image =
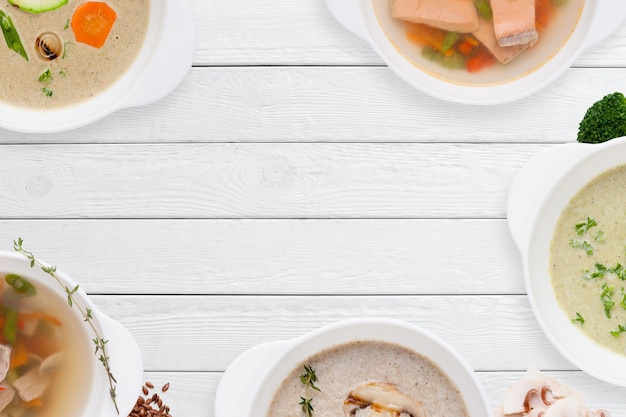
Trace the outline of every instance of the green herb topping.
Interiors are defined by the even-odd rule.
[[[585,321],[583,317],[580,313],[576,312],[576,317],[572,319],[571,318],[571,322],[575,324],[578,323],[581,325],[583,325]]]
[[[315,384],[318,380],[314,370],[310,365],[304,365],[305,373],[299,376],[301,382],[306,386],[305,391],[305,396],[301,398],[300,404],[304,413],[308,417],[312,417],[314,409],[312,403],[312,398],[309,391],[311,389],[315,390],[319,392],[320,390]]]
[[[595,226],[597,226],[597,222],[594,219],[587,217],[586,221],[579,223],[576,224],[574,228],[578,236],[582,236],[584,234],[590,229]]]

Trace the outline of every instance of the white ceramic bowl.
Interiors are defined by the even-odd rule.
[[[104,368],[92,350],[94,345],[91,339],[95,337],[89,330],[85,332],[85,337],[89,337],[85,344],[89,350],[87,354],[91,361],[85,364],[85,372],[89,372],[92,376],[91,385],[87,393],[88,397],[82,417],[112,417],[127,416],[135,405],[143,383],[143,366],[142,357],[137,343],[128,331],[118,323],[102,313],[91,301],[80,287],[74,295],[75,300],[84,308],[91,308],[94,324],[103,339],[108,340],[106,346],[112,373],[117,381],[116,391],[117,395],[116,400],[120,411],[118,415],[110,398],[108,380]],[[29,259],[16,252],[10,252],[0,251],[0,272],[17,274],[26,278],[37,286],[45,286],[64,300],[66,296],[63,288],[49,275],[36,266],[31,269]],[[75,288],[77,283],[58,270],[57,275],[68,288]],[[74,306],[73,311],[78,317],[79,322],[84,321]]]
[[[92,99],[70,106],[48,110],[31,109],[14,106],[0,102],[0,127],[15,131],[31,133],[49,133],[70,130],[96,121],[119,109],[145,105],[160,99],[173,91],[182,80],[190,68],[195,51],[196,34],[192,14],[183,0],[152,0],[148,31],[142,48],[138,56],[127,72],[112,86]]]
[[[389,0],[325,0],[333,14],[342,25],[368,42],[394,72],[414,87],[432,96],[449,101],[470,104],[495,104],[513,101],[529,95],[543,88],[561,75],[582,52],[611,34],[626,19],[626,3],[622,0],[586,0],[579,18],[571,35],[553,45],[546,31],[546,39],[505,65],[484,70],[475,74],[457,75],[463,72],[448,70],[427,61],[419,55],[418,49],[405,39],[404,32],[399,23],[389,16]]]
[[[470,368],[459,354],[437,337],[415,326],[398,320],[365,318],[338,322],[318,329],[293,340],[273,342],[260,345],[246,352],[233,361],[221,379],[216,395],[215,404],[215,417],[243,416],[252,417],[265,417],[270,404],[277,389],[288,375],[307,358],[321,351],[334,346],[361,340],[380,340],[400,345],[419,353],[433,361],[455,382],[465,401],[470,417],[488,417],[493,414],[481,385]]]
[[[626,164],[626,138],[619,138],[600,144],[571,143],[552,147],[532,158],[520,171],[511,187],[508,203],[508,223],[512,236],[520,251],[528,296],[537,319],[546,335],[557,349],[572,363],[589,374],[613,384],[626,386],[626,355],[620,355],[595,343],[571,323],[570,319],[558,305],[549,273],[550,244],[557,221],[571,198],[592,179],[611,168]]]

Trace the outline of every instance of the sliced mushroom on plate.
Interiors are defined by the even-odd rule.
[[[404,417],[427,417],[421,402],[410,397],[399,391],[395,385],[390,383],[373,382],[361,385],[351,391],[348,397],[344,402],[344,413],[346,417],[381,417],[385,416]]]

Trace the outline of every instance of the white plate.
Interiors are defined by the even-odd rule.
[[[334,346],[359,340],[379,340],[397,344],[424,355],[438,365],[455,383],[463,395],[470,417],[490,417],[492,412],[482,386],[462,357],[437,337],[415,326],[398,320],[366,318],[338,322],[321,328],[289,341],[281,341],[262,344],[247,351],[233,361],[224,374],[217,389],[215,401],[215,417],[245,416],[250,417],[264,417],[276,390],[284,380],[302,361],[316,353]]]
[[[414,87],[432,96],[453,102],[488,105],[513,101],[527,96],[541,89],[559,77],[583,51],[607,37],[619,27],[626,17],[626,3],[622,0],[586,0],[576,26],[564,44],[559,43],[555,45],[540,42],[532,49],[524,52],[506,65],[472,74],[467,74],[466,79],[454,80],[450,71],[442,68],[437,69],[420,57],[418,52],[412,53],[407,50],[403,32],[398,29],[399,23],[385,13],[390,0],[326,0],[327,5],[333,14],[343,26],[368,42],[394,72]]]
[[[513,238],[521,253],[525,280],[528,296],[535,315],[544,332],[555,347],[572,363],[587,373],[612,384],[626,386],[626,355],[620,355],[594,342],[571,323],[570,319],[558,305],[549,273],[549,257],[551,240],[557,222],[562,212],[572,197],[593,178],[614,167],[626,164],[626,138],[619,138],[600,144],[571,143],[552,147],[534,157],[522,168],[511,186],[507,207],[508,223]]]

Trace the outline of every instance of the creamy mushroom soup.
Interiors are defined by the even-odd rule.
[[[147,30],[150,12],[150,0],[114,0],[98,1],[70,0],[65,4],[61,1],[51,10],[38,10],[34,13],[18,8],[5,0],[1,0],[0,16],[5,42],[0,39],[0,57],[2,61],[0,68],[0,101],[17,106],[41,109],[57,108],[82,102],[100,93],[115,83],[129,68],[141,50]],[[24,1],[11,0],[16,3],[29,3]],[[30,3],[49,3],[53,0]]]
[[[309,403],[313,409],[312,416],[319,417],[358,416],[362,413],[379,413],[383,415],[391,415],[421,417],[468,417],[468,412],[460,392],[452,380],[435,364],[427,358],[401,346],[381,341],[360,341],[341,345],[321,352],[311,357],[297,367],[280,386],[266,414],[268,417],[307,416],[306,409]],[[309,382],[313,373],[312,383],[319,391],[312,388]]]
[[[622,354],[626,353],[626,172],[626,166],[621,166],[605,172],[588,183],[572,198],[558,220],[553,236],[550,253],[550,275],[558,303],[572,321],[583,333],[603,346]]]

